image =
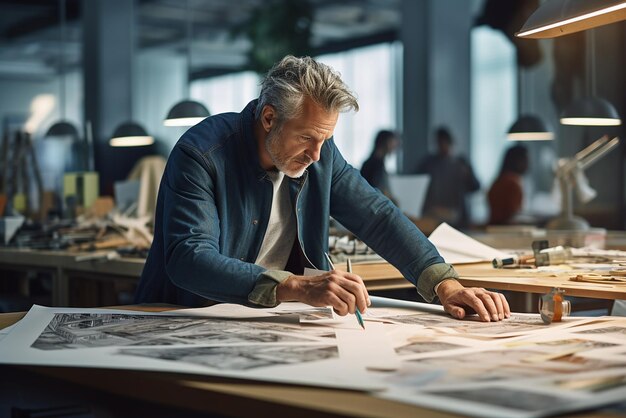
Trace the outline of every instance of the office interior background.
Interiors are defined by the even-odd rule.
[[[471,224],[484,225],[489,217],[485,194],[497,175],[505,149],[512,145],[505,134],[521,113],[539,114],[555,133],[555,140],[525,143],[530,152],[531,169],[526,176],[526,208],[540,217],[558,213],[554,197],[554,168],[558,157],[570,157],[603,134],[624,136],[624,126],[608,127],[562,126],[558,116],[572,100],[586,95],[590,90],[611,102],[622,117],[626,114],[626,24],[621,22],[555,39],[538,40],[516,39],[512,36],[539,5],[539,0],[308,0],[185,0],[4,0],[0,2],[0,112],[4,132],[29,124],[46,191],[62,189],[63,172],[88,170],[91,158],[100,177],[100,194],[113,194],[113,183],[126,178],[135,163],[143,156],[157,154],[166,157],[185,128],[163,126],[163,119],[174,104],[188,97],[205,105],[211,114],[239,111],[258,94],[264,62],[251,60],[252,52],[275,49],[281,53],[308,54],[337,69],[359,98],[361,111],[341,116],[334,137],[347,160],[358,169],[370,153],[376,132],[381,129],[398,130],[403,143],[387,164],[389,172],[413,173],[421,159],[435,149],[433,129],[447,125],[455,139],[455,152],[470,159],[482,188],[471,196]],[[575,203],[575,211],[596,227],[624,230],[626,219],[625,151],[623,145],[585,173],[598,196],[586,205]],[[150,146],[119,148],[108,145],[115,127],[130,119],[141,125],[156,141]],[[53,140],[45,135],[51,125],[63,118],[79,130],[75,139]]]

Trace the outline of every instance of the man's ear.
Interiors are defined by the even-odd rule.
[[[261,115],[261,119],[262,125],[265,131],[269,132],[276,123],[277,116],[274,107],[270,105],[265,105],[262,110]]]

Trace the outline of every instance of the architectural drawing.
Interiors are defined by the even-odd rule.
[[[128,355],[165,360],[191,363],[221,370],[239,371],[280,365],[299,364],[329,359],[338,357],[338,350],[336,346],[318,346],[310,345],[303,346],[293,345],[268,345],[254,344],[256,345],[210,347],[194,347],[149,349],[121,349],[118,353],[124,355]]]
[[[55,315],[44,331],[31,346],[43,350],[57,350],[61,349],[136,345],[143,346],[189,344],[208,344],[223,345],[243,343],[274,343],[297,342],[304,343],[321,339],[334,339],[335,335],[332,330],[310,327],[305,328],[277,322],[246,321],[214,319],[195,317],[169,316],[156,316],[129,314],[114,314],[63,313]]]
[[[374,391],[371,395],[460,413],[495,418],[506,416],[529,418],[623,400],[626,396],[626,343],[623,338],[624,320],[612,318],[574,318],[546,327],[537,315],[514,314],[510,319],[495,323],[482,323],[472,319],[459,321],[416,303],[414,310],[393,306],[369,308],[365,320],[372,320],[364,331],[353,323],[333,317],[332,310],[286,303],[275,309],[253,311],[245,307],[225,306],[212,312],[132,313],[123,311],[34,307],[0,343],[0,363],[71,367],[96,367],[199,374]]]

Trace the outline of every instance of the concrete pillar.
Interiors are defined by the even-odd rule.
[[[429,106],[429,93],[428,82],[429,78],[428,61],[430,41],[429,34],[429,20],[430,0],[403,0],[402,7],[403,22],[401,26],[400,37],[403,43],[402,124],[402,132],[403,140],[402,151],[401,172],[408,173],[415,171],[419,160],[426,155],[428,150]]]
[[[400,36],[404,46],[403,73],[403,113],[402,117],[403,135],[403,151],[402,172],[412,172],[423,157],[434,150],[432,134],[434,129],[441,124],[449,127],[455,139],[455,146],[458,152],[467,156],[469,152],[470,122],[470,66],[470,31],[473,24],[476,2],[464,0],[404,0],[402,4],[403,21]]]
[[[100,173],[100,194],[112,194],[114,182],[125,178],[136,161],[150,151],[143,147],[131,148],[113,148],[108,145],[108,141],[117,125],[131,119],[132,115],[132,54],[135,49],[132,44],[134,35],[137,31],[133,26],[133,0],[91,0],[83,2],[83,30],[84,35],[83,54],[85,120],[92,123],[94,138],[95,169]]]

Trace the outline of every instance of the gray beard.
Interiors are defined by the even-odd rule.
[[[287,176],[291,178],[300,178],[304,173],[307,167],[303,167],[301,170],[296,172],[287,169],[288,161],[283,160],[274,149],[275,146],[279,140],[280,128],[270,130],[265,140],[265,147],[273,163],[279,171],[283,172]]]

